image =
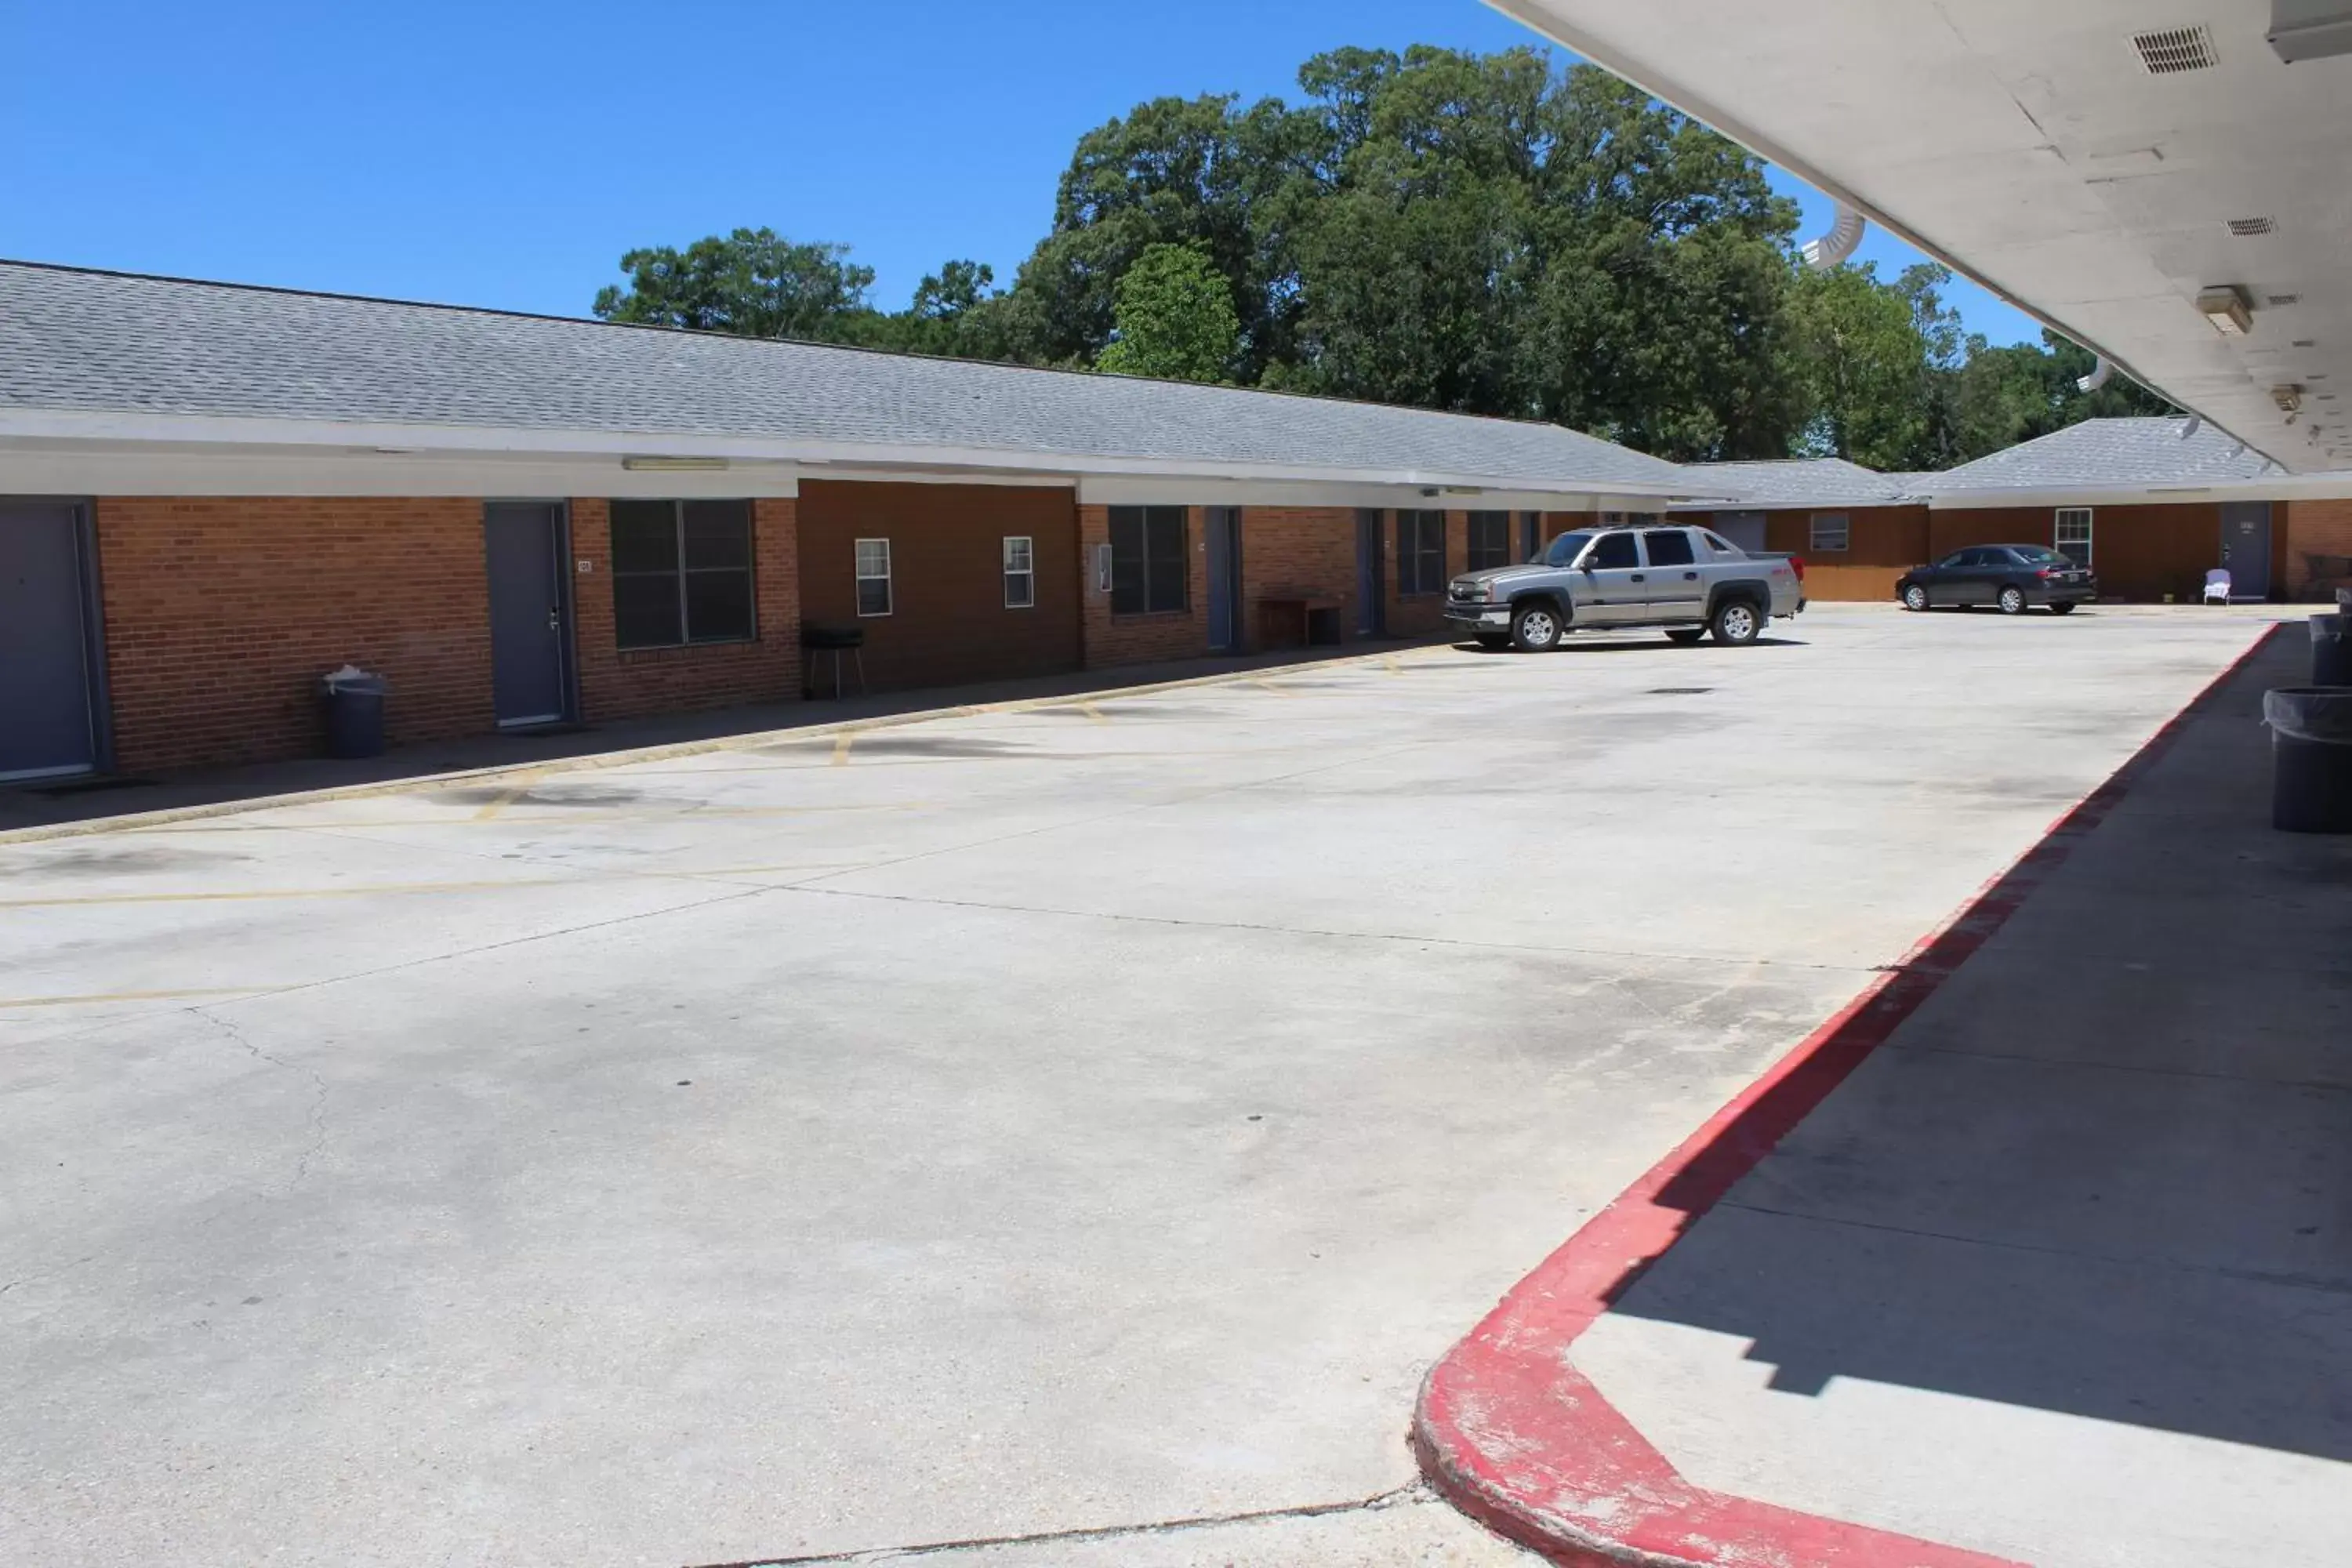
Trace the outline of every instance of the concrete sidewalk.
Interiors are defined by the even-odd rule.
[[[1573,1343],[1571,1363],[1692,1487],[2024,1562],[2076,1568],[2310,1568],[2345,1562],[2352,1532],[2352,842],[2273,833],[2261,691],[2305,679],[2305,639],[2287,627],[2228,683],[1995,932],[1862,1066]]]

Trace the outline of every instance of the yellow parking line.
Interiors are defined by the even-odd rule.
[[[1098,724],[1108,724],[1110,721],[1095,703],[1089,701],[1078,704],[1079,710],[1091,721]]]
[[[510,888],[541,887],[580,882],[582,878],[520,879],[471,881],[383,884],[341,888],[252,889],[236,891],[81,895],[0,900],[0,909],[27,909],[58,907],[195,902],[218,902],[432,893]]]
[[[1270,693],[1286,698],[1295,698],[1296,694],[1279,687],[1265,679],[1261,679],[1253,680],[1252,684]]]
[[[266,994],[278,987],[258,986],[226,988],[197,988],[174,990],[129,991],[103,994],[0,998],[0,1011],[49,1006]]]
[[[847,765],[856,736],[855,732],[844,732],[837,737],[832,752],[831,765],[843,766]]]
[[[503,790],[491,800],[481,806],[471,820],[484,822],[495,819],[508,807],[527,795],[543,774],[531,773],[515,781],[512,786]]]
[[[1387,674],[1393,677],[1402,674],[1402,666],[1398,655],[1390,654],[1383,657],[1383,663]]]

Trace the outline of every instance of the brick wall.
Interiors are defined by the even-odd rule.
[[[1805,595],[1811,601],[1893,601],[1895,582],[1908,567],[1930,561],[1928,510],[1923,504],[1903,506],[1776,510],[1766,513],[1766,549],[1801,556],[1806,563]],[[1848,546],[1843,552],[1815,549],[1811,539],[1814,516],[1843,511],[1848,521]]]
[[[2274,540],[2281,542],[2278,563],[2282,583],[2290,598],[2317,591],[2324,597],[2329,589],[2347,584],[2344,577],[2317,578],[2312,570],[2312,555],[2352,558],[2352,499],[2293,500],[2274,506]]]
[[[615,647],[608,503],[602,499],[575,499],[571,502],[572,556],[592,564],[587,574],[575,574],[575,643],[583,719],[594,721],[728,705],[782,700],[800,696],[801,651],[795,501],[765,498],[753,501],[755,638],[747,642],[626,650]]]
[[[2205,573],[2218,563],[2221,543],[2221,513],[2218,502],[2098,506],[2093,511],[2093,564],[2101,595],[2138,602],[2157,602],[2169,592],[2179,603],[2195,603],[2200,595]],[[2054,544],[2055,508],[2048,506],[1938,510],[1931,513],[1929,560],[1969,545],[1993,543]]]
[[[1345,641],[1357,637],[1359,601],[1357,573],[1357,510],[1352,508],[1251,507],[1244,510],[1241,531],[1242,580],[1241,626],[1244,647],[1250,649],[1297,645],[1297,627],[1283,628],[1262,625],[1257,601],[1268,593],[1297,591],[1340,596],[1339,632]]]
[[[1205,655],[1209,643],[1204,508],[1187,508],[1188,603],[1185,610],[1137,615],[1113,615],[1109,592],[1098,589],[1095,565],[1097,549],[1109,542],[1109,507],[1087,505],[1078,510],[1085,665],[1088,668],[1187,658]]]
[[[312,754],[321,747],[319,677],[349,661],[389,679],[385,723],[394,745],[488,730],[494,722],[482,503],[467,499],[104,498],[94,503],[118,762],[125,772],[229,764]]]
[[[829,481],[804,481],[798,506],[801,614],[807,624],[859,627],[866,635],[862,663],[877,689],[941,685],[1061,672],[1080,668],[1080,584],[1076,571],[1077,532],[1074,492],[1066,488]],[[893,601],[889,616],[859,617],[856,605],[856,541],[882,538],[890,542]],[[1003,539],[1026,536],[1033,543],[1034,604],[1008,608],[1003,574]],[[830,654],[817,659],[819,684],[830,690]]]

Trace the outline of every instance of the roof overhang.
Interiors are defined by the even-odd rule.
[[[1489,4],[1661,98],[1841,201],[2296,472],[2352,468],[2352,408],[2316,395],[2352,380],[2352,203],[2342,172],[2352,163],[2352,59],[2284,64],[2267,41],[2271,0],[2204,0],[2188,12],[2153,12],[2138,0],[1845,0],[1845,4],[1765,5],[1740,0],[1488,0]],[[2135,34],[2202,24],[2211,63],[2158,75],[2144,62]],[[2239,288],[2252,304],[2252,331],[2225,337],[2197,307],[2200,294]],[[2292,423],[2272,389],[2302,387],[2304,410]]]

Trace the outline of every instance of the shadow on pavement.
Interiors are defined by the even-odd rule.
[[[2269,744],[2258,720],[2262,690],[2304,679],[2302,638],[2273,636],[2233,675],[2207,694],[1845,1022],[1814,1060],[1748,1106],[1659,1198],[1695,1215],[1676,1246],[1612,1294],[1612,1313],[1746,1337],[1779,1392],[1818,1394],[1832,1377],[1854,1378],[2340,1460],[2352,1460],[2352,840],[2278,834],[2268,827]]]

